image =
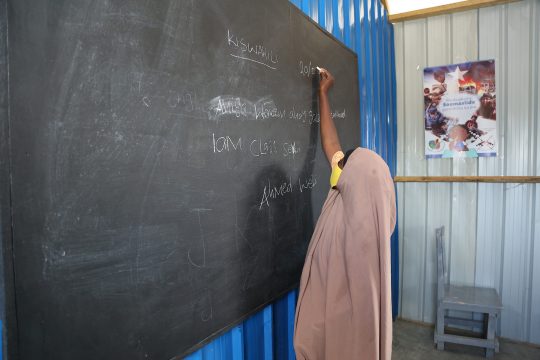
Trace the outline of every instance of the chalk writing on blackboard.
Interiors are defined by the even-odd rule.
[[[292,181],[292,178],[290,177],[278,183],[271,183],[270,179],[264,187],[259,206],[259,210],[262,210],[263,206],[270,207],[270,200],[284,197],[288,194],[297,191],[303,192],[307,190],[312,189],[316,186],[317,182],[316,176],[312,175],[304,179],[298,178],[297,183]]]
[[[310,78],[315,74],[317,70],[316,67],[311,61],[304,63],[305,62],[301,60],[299,61],[300,75]]]
[[[225,135],[222,136],[212,133],[212,147],[213,153],[223,153],[246,152],[254,157],[259,157],[267,155],[281,155],[284,157],[290,157],[294,158],[301,150],[300,144],[295,140],[288,140],[284,142],[281,142],[275,139],[251,138],[246,141],[241,137]]]
[[[277,70],[276,64],[278,63],[278,56],[271,50],[260,44],[254,44],[247,41],[243,38],[235,35],[229,30],[227,30],[227,40],[229,47],[239,50],[239,54],[229,54],[236,58],[253,62],[264,66],[273,70]]]
[[[301,147],[295,142],[291,142],[293,143],[284,143],[283,146],[283,156],[286,157],[292,156],[294,158],[296,154],[297,154],[301,151]]]
[[[192,252],[193,248],[189,249],[187,256],[190,263],[194,266],[198,268],[204,268],[206,265],[206,247],[202,224],[201,219],[201,213],[210,212],[213,209],[196,208],[191,210],[192,212],[196,212],[197,214],[200,237],[200,244],[201,248],[199,252],[201,253],[201,258],[200,262],[195,262],[192,256]]]
[[[271,96],[265,96],[253,102],[245,98],[228,95],[220,95],[210,100],[207,104],[207,112],[210,120],[219,120],[226,116],[230,117],[245,120],[289,119],[298,120],[309,125],[320,122],[320,118],[318,112],[312,110],[300,109],[294,107],[287,109],[280,108],[276,105]],[[331,113],[332,118],[337,119],[346,119],[346,109],[336,110]]]
[[[236,151],[242,151],[242,138],[236,138],[232,139],[230,136],[218,136],[217,138],[214,133],[212,134],[213,152],[216,153]]]
[[[210,289],[205,289],[202,293],[199,298],[195,300],[192,304],[193,311],[198,312],[200,317],[200,321],[206,322],[212,320],[214,311],[213,307],[213,303],[212,294]]]
[[[278,109],[271,97],[267,96],[261,98],[254,102],[244,98],[227,95],[221,95],[223,96],[218,96],[209,101],[207,107],[210,120],[218,120],[225,116],[231,116],[240,119],[245,119],[264,120],[273,118],[280,119],[285,118],[286,110]]]

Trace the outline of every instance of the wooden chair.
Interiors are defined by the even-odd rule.
[[[437,350],[444,350],[444,343],[449,342],[486,348],[486,357],[493,357],[494,353],[499,351],[499,344],[496,335],[496,331],[497,319],[500,315],[502,308],[501,300],[496,290],[492,288],[485,288],[470,286],[458,286],[450,285],[447,276],[447,271],[445,261],[444,232],[444,227],[436,229],[438,269],[437,296],[437,319],[434,340],[437,345]],[[482,338],[472,337],[445,333],[445,325],[451,326],[456,325],[462,326],[481,325],[483,330]],[[484,320],[471,320],[452,317],[447,312],[452,310],[484,314]]]

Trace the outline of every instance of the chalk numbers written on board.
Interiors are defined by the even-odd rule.
[[[306,61],[300,60],[299,63],[299,71],[300,75],[304,77],[311,78],[317,73],[317,69],[315,65],[310,61]]]

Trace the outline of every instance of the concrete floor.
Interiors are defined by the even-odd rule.
[[[456,359],[469,360],[485,358],[483,350],[479,348],[453,344],[445,344],[445,351],[437,351],[433,341],[433,327],[426,326],[402,320],[394,321],[393,336],[393,360],[451,360]],[[510,341],[504,339],[500,339],[500,352],[495,354],[494,360],[508,360],[512,359],[525,360],[540,360],[540,347],[536,347]]]

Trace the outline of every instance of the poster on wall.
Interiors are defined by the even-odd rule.
[[[496,156],[497,152],[496,107],[495,60],[486,60],[457,64],[425,68],[423,81],[424,109],[425,149],[427,158],[483,157]]]

